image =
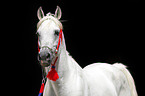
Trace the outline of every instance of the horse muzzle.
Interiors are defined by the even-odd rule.
[[[42,47],[40,50],[39,54],[38,55],[38,59],[40,62],[41,66],[46,67],[50,65],[52,60],[52,54],[51,50],[47,47]]]

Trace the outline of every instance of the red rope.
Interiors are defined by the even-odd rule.
[[[54,62],[54,64],[51,64],[51,69],[48,73],[46,77],[51,80],[54,81],[56,81],[59,77],[59,76],[56,70],[55,69],[55,65],[58,58],[58,56],[57,56]],[[55,54],[57,54],[58,51],[60,46],[60,43],[62,43],[62,29],[60,29],[59,38],[59,39],[57,47]]]
[[[59,38],[59,39],[56,51],[55,53],[57,54],[58,50],[60,46],[60,39],[62,44],[62,29],[60,29]]]
[[[38,51],[40,54],[39,42],[39,36],[38,39]]]

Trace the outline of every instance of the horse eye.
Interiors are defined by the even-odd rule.
[[[55,30],[55,35],[59,36],[57,35],[59,35],[59,30]]]
[[[41,35],[37,32],[36,35],[39,36]]]

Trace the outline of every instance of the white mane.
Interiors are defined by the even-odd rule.
[[[47,12],[46,16],[43,17],[37,24],[37,30],[38,30],[41,24],[46,20],[50,19],[56,23],[56,25],[58,25],[60,29],[63,29],[62,23],[56,18],[55,19],[54,14],[48,13]]]

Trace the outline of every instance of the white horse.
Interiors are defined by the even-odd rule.
[[[39,38],[38,42],[39,48],[38,47],[40,63],[45,69],[46,75],[51,70],[55,70],[54,74],[58,74],[59,77],[54,80],[47,79],[44,89],[43,96],[137,96],[137,94],[133,78],[129,72],[123,64],[119,64],[117,63],[112,65],[104,63],[96,63],[89,65],[82,69],[78,64],[69,54],[66,49],[64,36],[62,32],[63,27],[60,21],[58,20],[61,18],[62,12],[61,14],[61,10],[57,5],[57,10],[56,8],[55,14],[48,13],[45,17],[41,7],[38,9],[37,14],[40,21],[38,22],[37,27],[38,38]],[[50,65],[51,67],[53,66],[55,68],[50,69]],[[51,65],[54,64],[55,66]]]

